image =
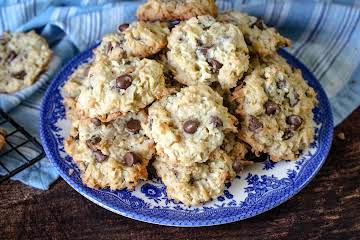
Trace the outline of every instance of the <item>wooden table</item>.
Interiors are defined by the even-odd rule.
[[[360,108],[358,108],[348,119],[335,129],[335,136],[340,132],[345,132],[346,140],[334,138],[331,152],[325,164],[315,178],[301,192],[285,203],[267,212],[247,220],[219,226],[200,228],[186,228],[166,227],[140,222],[119,216],[96,205],[84,198],[62,180],[58,180],[49,191],[34,190],[17,182],[9,181],[0,186],[0,239],[128,239],[132,240],[169,239],[300,239],[360,239]]]

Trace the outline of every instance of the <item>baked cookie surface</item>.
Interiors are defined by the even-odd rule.
[[[217,12],[217,7],[214,0],[148,0],[147,2],[139,7],[136,14],[138,19],[146,21],[154,21],[158,20],[162,21],[181,20],[185,20],[195,16],[206,15],[216,16]]]
[[[0,47],[0,92],[11,93],[32,85],[34,83],[41,72],[45,71],[52,56],[52,52],[44,38],[35,33],[35,31],[31,31],[26,33],[18,32],[11,33],[9,32],[4,32],[1,38]]]
[[[119,60],[132,57],[145,58],[157,53],[167,46],[167,37],[170,32],[166,23],[154,22],[145,22],[140,21],[129,24],[123,24],[118,27],[118,33],[111,33],[104,36],[100,45],[94,50],[95,56],[95,60],[103,58],[114,60]]]
[[[81,65],[71,74],[69,78],[64,85],[63,90],[65,96],[64,97],[64,103],[66,107],[67,116],[71,119],[75,119],[78,118],[79,113],[76,109],[76,105],[78,97],[80,94],[82,87],[87,86],[89,83],[88,79],[88,75],[91,65],[90,61],[89,63],[85,63]]]
[[[314,136],[313,109],[317,103],[315,91],[303,80],[300,70],[291,68],[281,56],[277,55],[266,59],[261,59],[259,65],[254,69],[252,73],[245,78],[243,83],[234,90],[232,98],[239,104],[237,111],[241,120],[241,126],[239,130],[240,138],[249,144],[257,155],[264,153],[269,154],[272,161],[287,160],[293,160],[297,158],[303,149],[307,148],[312,141]]]
[[[244,36],[245,40],[248,44],[250,51],[263,57],[270,55],[276,54],[277,49],[280,47],[285,47],[290,45],[290,40],[280,35],[275,28],[267,27],[262,20],[257,18],[253,16],[250,16],[245,13],[237,12],[225,12],[220,14],[217,18],[218,21],[223,22],[231,23],[239,27]]]
[[[196,205],[207,202],[219,196],[223,193],[226,182],[232,180],[236,175],[232,167],[232,161],[224,151],[217,149],[209,156],[209,160],[203,163],[196,163],[190,166],[174,165],[170,164],[164,159],[158,156],[153,164],[157,172],[157,174],[162,180],[166,187],[167,195],[168,197],[182,202],[187,205]]]
[[[155,100],[160,98],[166,94],[166,89],[162,65],[154,60],[144,59],[141,60],[137,59],[115,61],[104,60],[95,61],[89,71],[89,85],[83,88],[78,98],[77,106],[79,110],[83,111],[86,116],[93,117],[97,117],[103,121],[110,121],[128,112],[136,112],[144,108]]]
[[[74,121],[72,131],[69,138],[65,142],[65,149],[67,152],[79,166],[81,173],[81,178],[86,185],[93,188],[109,188],[113,190],[126,188],[131,190],[140,182],[138,181],[147,179],[147,172],[146,168],[150,159],[154,153],[154,146],[153,141],[146,137],[140,123],[146,122],[146,113],[140,112],[137,114],[131,113],[110,123],[103,123],[96,118]]]
[[[222,105],[222,98],[208,86],[204,85],[197,85],[184,88],[176,94],[165,97],[151,105],[148,110],[149,116],[149,120],[146,128],[147,134],[153,138],[156,143],[157,154],[162,155],[170,162],[185,165],[191,165],[196,162],[206,162],[211,152],[222,144],[226,132],[236,131],[235,123],[237,118],[228,113],[227,109]]]
[[[219,82],[222,88],[227,89],[235,87],[237,82],[248,68],[249,60],[248,50],[241,31],[235,26],[231,24],[217,22],[212,16],[201,16],[192,18],[176,26],[172,31],[168,39],[168,45],[169,51],[167,55],[169,64],[173,69],[175,79],[186,85],[191,85],[204,84],[209,85],[214,82]]]

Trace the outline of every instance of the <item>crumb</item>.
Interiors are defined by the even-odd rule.
[[[337,134],[337,138],[343,141],[346,139],[345,134],[342,132],[341,132]]]
[[[72,176],[71,175],[73,174],[74,170],[73,169],[69,169],[68,171],[68,175]]]

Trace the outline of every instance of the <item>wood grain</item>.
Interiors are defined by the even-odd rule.
[[[346,137],[344,141],[335,137],[329,157],[317,176],[298,194],[288,201],[274,209],[250,219],[226,225],[200,228],[186,228],[166,227],[144,223],[119,216],[93,204],[76,192],[62,180],[57,181],[49,191],[34,190],[17,182],[9,181],[4,184],[0,185],[0,239],[129,239],[133,240],[192,239],[320,239],[360,239],[360,107],[346,121],[336,128],[336,133],[344,132]]]

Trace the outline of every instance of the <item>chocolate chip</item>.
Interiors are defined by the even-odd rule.
[[[125,23],[118,26],[118,31],[121,32],[125,31],[129,26],[129,24],[127,23]]]
[[[139,132],[141,128],[141,124],[139,120],[134,119],[130,119],[126,124],[126,126],[125,126],[128,131],[132,133],[137,133]]]
[[[141,161],[139,156],[135,153],[133,152],[128,152],[124,155],[123,160],[123,161],[126,165],[130,167],[134,165],[135,164],[139,163]]]
[[[277,78],[276,85],[278,89],[283,89],[286,85],[286,80],[283,78]]]
[[[205,47],[199,47],[198,49],[202,55],[203,54],[205,56],[206,56],[209,48]]]
[[[248,122],[248,129],[253,132],[255,132],[259,129],[263,127],[263,125],[256,117],[252,116],[250,116]]]
[[[222,68],[223,64],[222,64],[216,60],[212,58],[208,58],[207,61],[207,62],[211,67],[211,71],[214,73],[216,73]]]
[[[232,166],[233,170],[237,173],[241,173],[240,172],[243,168],[241,162],[241,160],[240,159],[236,159],[233,163]]]
[[[173,21],[169,21],[168,24],[169,28],[172,29],[173,28],[181,22],[180,20],[171,20]]]
[[[251,28],[253,28],[255,26],[261,30],[264,30],[265,28],[265,26],[263,20],[259,18],[257,18],[257,20],[252,24]]]
[[[17,79],[23,80],[24,78],[27,74],[23,69],[22,71],[15,73],[12,74],[12,78],[13,77]]]
[[[187,133],[192,134],[196,132],[200,124],[201,123],[197,120],[188,120],[184,122],[183,126],[183,130]]]
[[[211,116],[210,118],[210,122],[216,126],[214,127],[217,127],[218,128],[223,126],[223,121],[217,116]]]
[[[17,56],[17,53],[13,51],[10,51],[7,57],[6,61],[9,63],[13,61]]]
[[[266,114],[269,115],[273,115],[277,113],[280,109],[279,105],[274,102],[270,100],[268,100],[264,105]]]
[[[113,47],[111,43],[109,42],[106,47],[106,51],[105,49],[107,55],[108,54],[113,50]]]
[[[94,152],[93,150],[93,155],[94,153],[95,159],[99,162],[103,162],[109,157],[105,155],[99,150],[95,150]]]
[[[286,123],[292,126],[290,127],[294,130],[298,129],[302,124],[303,120],[300,116],[296,115],[291,115],[286,117]]]
[[[96,126],[100,126],[101,125],[101,121],[97,118],[92,118],[90,121]]]
[[[89,148],[94,151],[96,151],[97,150],[95,146],[97,144],[101,141],[101,138],[98,136],[92,136],[90,139],[86,140],[86,144],[88,147]]]
[[[294,132],[289,128],[287,128],[287,130],[286,128],[282,137],[284,140],[287,140],[291,138],[294,134]]]
[[[129,75],[125,74],[125,75],[118,76],[116,79],[116,88],[121,89],[126,89],[131,85],[132,81],[132,77]]]

